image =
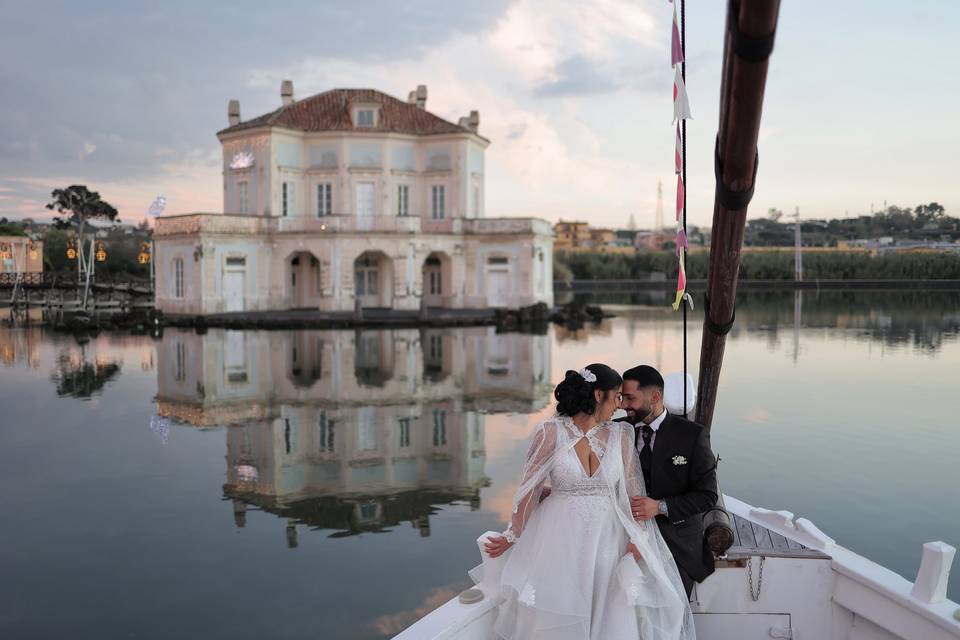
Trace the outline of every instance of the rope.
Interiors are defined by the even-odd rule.
[[[687,196],[690,192],[687,180],[687,156],[686,145],[687,141],[686,124],[685,118],[681,121],[682,169],[682,177],[685,193],[682,215],[682,223],[685,237],[687,230]],[[687,363],[687,317],[688,305],[681,301],[682,306],[683,338],[683,392],[684,418],[688,414],[687,399],[687,378],[688,374]],[[685,20],[685,0],[678,0],[680,7],[680,23],[681,49],[683,53],[683,60],[681,64],[681,76],[686,86]],[[682,248],[684,263],[686,265],[687,248]],[[689,283],[689,272],[687,277]]]

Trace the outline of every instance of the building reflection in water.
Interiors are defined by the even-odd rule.
[[[169,331],[158,346],[158,416],[201,427],[228,426],[225,497],[232,500],[235,522],[242,528],[248,507],[260,508],[286,520],[287,545],[297,546],[297,524],[333,531],[335,537],[380,530],[409,521],[424,537],[430,534],[430,518],[439,504],[462,503],[478,509],[480,488],[486,485],[484,430],[485,413],[512,411],[528,413],[542,409],[550,399],[550,343],[547,335],[499,334],[489,327],[427,330],[248,332],[212,330],[205,334]]]

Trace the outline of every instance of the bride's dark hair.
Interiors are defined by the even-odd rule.
[[[596,376],[596,381],[588,382],[578,371],[568,370],[563,381],[558,384],[554,392],[554,396],[557,401],[557,413],[566,416],[573,416],[581,412],[590,414],[597,410],[597,402],[593,392],[597,390],[602,391],[605,398],[608,392],[618,387],[623,383],[620,374],[610,367],[603,364],[590,364],[585,368]]]

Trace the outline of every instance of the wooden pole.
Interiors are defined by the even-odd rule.
[[[762,43],[767,40],[771,46],[779,12],[779,0],[730,0],[725,36],[717,150],[719,161],[706,292],[709,306],[702,336],[698,398],[695,420],[709,429],[712,422],[726,338],[724,327],[733,321],[741,249],[749,198],[741,193],[753,189],[757,157],[757,144],[769,58],[757,54],[764,49]],[[729,203],[738,201],[738,193],[740,201],[745,200],[737,209]]]

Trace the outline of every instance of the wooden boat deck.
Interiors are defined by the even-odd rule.
[[[738,515],[731,513],[734,536],[734,544],[728,551],[725,560],[732,561],[745,559],[757,556],[791,558],[820,559],[829,559],[829,556],[820,551],[805,546]]]

